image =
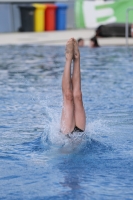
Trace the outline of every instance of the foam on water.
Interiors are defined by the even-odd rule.
[[[109,130],[109,128],[106,121],[98,120],[94,120],[94,121],[87,124],[86,127],[85,132],[81,133],[76,132],[71,135],[70,138],[65,135],[61,133],[60,128],[61,108],[53,108],[48,106],[48,102],[46,100],[45,105],[45,113],[47,117],[45,121],[44,131],[41,136],[41,141],[45,150],[47,146],[47,152],[52,152],[51,155],[54,151],[54,155],[57,154],[63,154],[61,153],[68,154],[77,154],[82,152],[89,151],[90,145],[92,149],[93,142],[95,145],[96,143],[99,145],[103,143],[103,146],[107,145],[108,147],[108,144],[105,138],[107,138],[107,134]]]

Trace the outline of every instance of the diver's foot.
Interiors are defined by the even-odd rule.
[[[80,54],[78,46],[78,42],[74,39],[74,59],[77,60],[75,59],[80,59]]]
[[[74,51],[73,38],[72,38],[68,40],[66,46],[66,50],[65,57],[66,55],[66,60],[71,61],[72,61],[72,60],[74,56]]]

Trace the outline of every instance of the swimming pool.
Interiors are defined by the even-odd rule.
[[[1,46],[0,49],[0,199],[27,199],[37,200],[48,199],[78,200],[85,199],[97,200],[133,199],[133,99],[133,48],[128,49],[124,47],[104,47],[96,49],[90,49],[86,47],[81,49],[81,62],[82,84],[83,97],[87,118],[87,124],[84,137],[81,138],[79,143],[74,138],[74,143],[59,133],[59,125],[62,102],[61,85],[61,78],[65,61],[64,54],[64,47],[36,46],[38,45],[28,46]]]

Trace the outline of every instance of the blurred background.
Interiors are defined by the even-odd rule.
[[[28,32],[33,31],[37,32],[61,30],[76,29],[94,29],[101,25],[105,24],[104,25],[113,23],[125,26],[126,18],[126,13],[128,8],[133,8],[133,4],[133,0],[105,0],[107,1],[101,0],[56,0],[58,1],[46,0],[48,1],[42,0],[0,0],[0,33],[19,32]],[[133,21],[133,9],[128,13],[128,22],[130,25]]]

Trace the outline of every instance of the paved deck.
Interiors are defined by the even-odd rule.
[[[88,30],[84,29],[86,30],[69,30],[63,31],[45,32],[38,33],[34,32],[14,33],[0,33],[0,45],[14,45],[29,44],[48,45],[65,45],[66,41],[70,38],[73,37],[77,39],[81,37],[85,39],[85,45],[88,45],[89,43],[89,37],[90,39],[93,35],[94,37],[95,31],[93,30]],[[118,38],[112,37],[114,38],[98,38],[98,41],[101,46],[106,46],[115,45],[125,45],[126,43],[126,42],[125,38],[121,38],[117,37]],[[129,45],[133,45],[133,38],[130,38],[128,39]]]

